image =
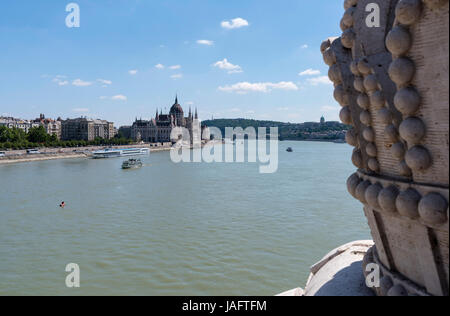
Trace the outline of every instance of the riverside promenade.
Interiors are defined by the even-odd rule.
[[[168,151],[171,147],[171,143],[160,144],[140,144],[117,146],[95,146],[71,148],[39,148],[39,154],[27,154],[27,150],[18,150],[6,151],[4,157],[0,157],[0,164],[7,164],[28,162],[48,160],[83,158],[88,158],[92,156],[93,152],[109,148],[117,149],[136,148],[150,148],[151,152]]]

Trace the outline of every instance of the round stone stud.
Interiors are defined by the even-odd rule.
[[[395,106],[402,114],[406,116],[410,116],[417,112],[420,106],[421,99],[419,93],[414,88],[410,87],[406,87],[399,90],[396,94],[394,98],[394,102]]]
[[[334,52],[330,47],[323,52],[323,58],[325,63],[329,66],[331,66],[335,64],[336,62],[336,56]]]
[[[357,5],[358,0],[345,0],[344,3],[344,7],[346,10]]]
[[[391,64],[388,71],[390,77],[398,86],[403,86],[411,82],[414,76],[415,72],[415,66],[413,62],[408,58],[402,57],[394,60]]]
[[[348,49],[350,49],[353,47],[356,36],[352,29],[351,28],[346,30],[342,33],[341,40],[341,42],[344,47]]]
[[[384,107],[378,111],[377,115],[382,123],[387,125],[392,123],[392,115],[389,109]]]
[[[376,146],[374,143],[368,143],[366,147],[366,153],[371,157],[376,157],[378,153]]]
[[[337,102],[342,106],[348,106],[346,92],[343,86],[341,85],[337,85],[335,88],[334,93],[334,97]]]
[[[370,74],[366,76],[364,80],[364,86],[367,91],[372,92],[377,90],[378,88],[378,80],[375,74]]]
[[[422,0],[400,0],[397,5],[396,10],[396,17],[399,22],[404,25],[411,25],[415,23],[420,18],[422,10]]]
[[[360,76],[362,74],[359,71],[357,62],[353,61],[350,64],[350,70],[352,73],[352,74],[356,76]]]
[[[410,32],[406,28],[402,26],[396,26],[389,32],[386,38],[386,45],[389,51],[394,55],[400,56],[406,54],[410,49],[412,44],[412,40]]]
[[[365,91],[364,85],[364,81],[363,77],[357,76],[356,76],[353,83],[355,90],[361,93],[364,93]]]
[[[378,160],[375,158],[370,158],[368,161],[368,166],[371,171],[375,172],[379,172],[380,170],[380,166]]]
[[[396,201],[396,205],[398,212],[402,215],[412,219],[415,219],[419,217],[419,213],[418,206],[421,196],[415,189],[410,188],[405,191],[400,193]]]
[[[341,121],[345,124],[350,125],[353,123],[350,109],[348,106],[344,106],[346,107],[343,107],[340,113],[340,117]]]
[[[370,181],[366,181],[368,180],[361,182],[357,187],[355,191],[356,198],[362,202],[363,203],[367,203],[365,196],[366,192],[366,191],[371,184]]]
[[[352,162],[356,167],[360,169],[363,168],[363,160],[362,155],[360,150],[355,148],[352,155]]]
[[[345,26],[352,27],[354,23],[354,18],[353,16],[356,10],[356,8],[355,7],[351,7],[347,9],[344,14],[343,19],[342,19]]]
[[[412,175],[412,171],[407,164],[405,160],[404,160],[400,162],[399,166],[399,170],[401,175],[407,177],[411,177]]]
[[[356,172],[352,176],[351,175],[347,181],[347,188],[349,192],[352,196],[356,198],[356,189],[357,187],[362,181]]]
[[[369,126],[371,125],[372,120],[370,112],[366,110],[365,110],[360,113],[360,120],[364,125]]]
[[[380,283],[380,287],[381,295],[383,296],[387,296],[388,292],[394,285],[391,278],[389,276],[385,276],[381,278]]]
[[[358,63],[358,69],[361,74],[366,75],[370,74],[371,70],[370,64],[366,58],[361,58]]]
[[[365,193],[365,198],[367,202],[372,208],[376,209],[380,209],[380,206],[378,202],[378,198],[379,194],[383,188],[380,184],[376,183],[368,187]]]
[[[409,168],[410,168],[414,171],[422,171],[427,169],[431,166],[432,162],[432,159],[430,154],[428,150],[422,146],[415,146],[413,147],[407,151],[405,158],[407,164]]]
[[[352,128],[346,132],[346,136],[345,138],[348,145],[355,147],[359,144],[358,143],[356,135],[355,130]]]
[[[388,291],[387,295],[390,296],[394,297],[399,296],[408,296],[408,292],[406,290],[403,286],[398,284],[399,285],[395,285]]]
[[[385,134],[389,142],[394,143],[398,141],[399,137],[398,132],[394,125],[390,124],[385,129]]]
[[[417,144],[424,138],[426,133],[426,129],[425,125],[422,120],[416,117],[409,117],[400,124],[399,130],[400,136],[410,144]]]
[[[396,204],[396,200],[399,194],[399,193],[398,189],[394,186],[390,186],[384,189],[379,193],[378,202],[382,210],[388,213],[394,213],[397,211]]]
[[[335,84],[338,85],[342,83],[342,78],[340,70],[338,65],[337,64],[333,64],[329,69],[328,75],[330,80]]]
[[[391,152],[394,157],[399,159],[403,159],[405,155],[406,150],[405,146],[402,142],[398,142],[394,144],[391,149]]]
[[[380,109],[385,106],[386,102],[386,100],[382,92],[378,90],[371,93],[370,98],[370,102],[376,109]]]
[[[321,43],[320,49],[322,54],[331,46],[331,42],[330,39],[328,39],[326,40]]]
[[[363,131],[363,135],[364,139],[368,142],[374,142],[375,140],[375,134],[374,130],[370,127],[366,127]]]
[[[362,93],[358,95],[357,100],[358,105],[363,109],[369,109],[370,105],[370,100],[366,93]]]
[[[419,204],[419,212],[420,216],[425,222],[433,224],[442,224],[447,222],[447,215],[448,203],[446,199],[442,195],[438,193],[431,193],[422,198]]]

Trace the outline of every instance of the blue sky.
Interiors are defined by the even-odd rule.
[[[329,120],[338,120],[339,107],[332,97],[333,86],[326,78],[328,67],[323,63],[319,46],[329,36],[339,36],[339,21],[343,13],[342,1],[316,0],[84,0],[73,1],[80,6],[80,28],[67,28],[65,7],[72,1],[56,0],[5,0],[0,2],[0,114],[33,119],[43,112],[48,117],[71,117],[84,116],[107,119],[119,125],[131,124],[135,117],[151,118],[158,107],[169,109],[177,92],[184,109],[198,107],[201,119],[243,117],[291,122],[318,121],[322,114]]]

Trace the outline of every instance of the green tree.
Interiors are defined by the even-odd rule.
[[[28,141],[35,143],[44,143],[48,141],[50,137],[43,126],[41,126],[37,127],[31,128],[29,132],[28,133]]]

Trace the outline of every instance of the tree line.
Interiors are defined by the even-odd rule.
[[[57,148],[78,147],[110,145],[128,145],[134,142],[133,141],[124,137],[120,134],[111,139],[96,138],[94,141],[77,140],[63,141],[58,139],[56,135],[52,135],[48,134],[43,126],[35,127],[31,128],[27,133],[21,129],[13,127],[12,129],[5,126],[0,126],[0,149],[5,150],[19,150],[42,147]]]

